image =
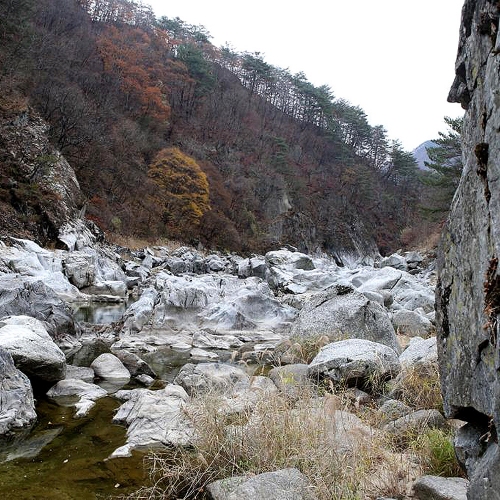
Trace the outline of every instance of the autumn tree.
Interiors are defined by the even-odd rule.
[[[209,185],[205,174],[195,160],[176,147],[170,147],[162,150],[157,154],[149,168],[149,176],[156,184],[158,188],[157,195],[157,200],[164,208],[164,220],[170,235],[177,236],[184,234],[195,235],[202,216],[210,209],[209,200]]]

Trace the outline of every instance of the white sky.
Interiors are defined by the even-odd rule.
[[[299,2],[287,0],[252,0],[245,2],[234,0],[144,0],[154,8],[157,16],[178,17],[189,24],[202,25],[212,34],[212,43],[217,46],[228,44],[238,52],[261,52],[265,61],[275,66],[289,69],[291,73],[304,72],[308,80],[315,85],[328,84],[336,97],[345,99],[365,110],[371,125],[384,125],[390,138],[400,140],[406,149],[412,150],[425,141],[436,138],[439,131],[446,131],[444,116],[459,117],[463,112],[459,104],[448,104],[446,99],[454,77],[454,64],[457,51],[461,9],[464,0],[308,0]]]

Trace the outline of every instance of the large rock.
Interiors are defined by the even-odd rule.
[[[425,340],[419,337],[413,337],[404,352],[399,357],[402,367],[407,368],[423,368],[427,367],[436,369],[438,362],[436,336]]]
[[[500,429],[499,332],[498,316],[500,312],[500,282],[498,263],[500,252],[500,120],[500,75],[497,68],[500,63],[500,40],[497,36],[499,12],[497,3],[486,0],[466,0],[462,12],[459,47],[456,65],[456,77],[448,99],[461,103],[466,110],[462,132],[463,156],[464,166],[460,183],[452,203],[450,216],[441,240],[438,259],[438,281],[436,294],[438,341],[442,388],[446,415],[464,420],[482,429],[482,434],[486,435],[493,429]],[[496,439],[489,439],[487,451],[477,458],[475,471],[470,472],[471,483],[469,497],[478,500],[495,498],[500,490],[500,455]]]
[[[173,383],[181,385],[186,390],[188,394],[198,394],[207,392],[230,393],[242,388],[248,388],[250,385],[250,377],[240,368],[226,364],[216,363],[204,363],[194,364],[188,363],[182,367],[175,379]]]
[[[128,381],[130,378],[130,373],[119,358],[113,354],[109,353],[103,353],[96,358],[91,364],[91,368],[94,370],[95,376],[105,380]]]
[[[371,301],[366,297],[347,286],[337,285],[326,292],[314,294],[302,308],[297,319],[292,325],[291,334],[298,337],[308,337],[322,335],[327,335],[332,341],[350,338],[364,339],[383,344],[391,348],[396,352],[401,352],[393,326],[385,309],[377,303]]]
[[[34,318],[26,316],[11,316],[0,319],[0,346],[11,354],[18,368],[22,370],[25,374],[45,382],[55,382],[65,378],[66,366],[66,359],[64,354],[51,338],[42,322]]]
[[[63,261],[63,266],[65,274],[68,277],[69,281],[79,289],[93,285],[96,277],[96,272],[92,257],[91,255],[81,252],[73,252],[66,255]]]
[[[467,500],[467,489],[469,482],[465,479],[456,477],[452,478],[426,475],[418,479],[413,486],[413,498],[417,500]]]
[[[207,489],[212,500],[275,500],[279,499],[288,500],[313,500],[316,498],[306,477],[297,469],[292,468],[272,472],[268,472],[247,478],[243,477],[233,477],[216,481],[208,485]]]
[[[2,284],[0,288],[0,317],[6,316],[23,315],[34,317],[46,323],[48,331],[52,336],[56,336],[60,334],[75,334],[75,325],[70,308],[57,294],[42,281],[35,278],[16,276],[18,275],[7,275],[2,277]]]
[[[307,372],[311,378],[316,379],[320,376],[325,376],[337,383],[342,382],[349,384],[359,382],[363,384],[372,382],[383,381],[398,374],[400,370],[400,364],[397,354],[389,347],[382,344],[360,339],[350,339],[336,342],[324,346],[310,364]]]
[[[392,322],[394,327],[399,334],[403,334],[412,337],[418,336],[423,337],[428,337],[433,332],[434,328],[430,320],[425,316],[415,311],[410,311],[405,309],[401,309],[394,312],[392,316]]]
[[[7,435],[12,431],[31,426],[36,419],[35,406],[32,388],[29,379],[20,371],[15,367],[11,354],[0,347],[0,436]]]
[[[136,389],[129,391],[119,391],[115,396],[126,401],[118,410],[113,421],[127,426],[127,443],[113,452],[110,458],[130,456],[133,449],[149,450],[154,449],[164,449],[169,446],[188,446],[193,444],[195,434],[193,426],[185,411],[186,405],[189,401],[189,397],[183,388],[177,385],[168,385],[165,389],[154,391],[146,389]]]

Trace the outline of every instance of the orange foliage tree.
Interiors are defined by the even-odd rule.
[[[209,199],[209,185],[205,174],[195,160],[174,146],[162,150],[157,154],[149,168],[149,177],[158,185],[157,200],[164,208],[164,219],[171,236],[192,235],[196,233],[202,217],[210,208]]]
[[[165,63],[159,59],[160,51],[154,50],[154,45],[150,35],[140,28],[122,26],[120,30],[115,26],[106,26],[98,41],[98,46],[104,65],[105,72],[119,77],[120,87],[125,98],[124,107],[136,118],[147,115],[158,120],[165,120],[169,118],[170,110],[165,93]]]

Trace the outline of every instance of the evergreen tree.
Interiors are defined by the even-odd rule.
[[[433,141],[436,145],[426,149],[430,160],[424,164],[429,170],[421,174],[420,179],[423,184],[429,187],[422,205],[422,210],[430,219],[445,219],[449,211],[450,205],[459,182],[463,168],[462,157],[461,134],[463,117],[454,118],[446,117],[444,119],[448,127],[447,132],[439,132],[439,137]]]

